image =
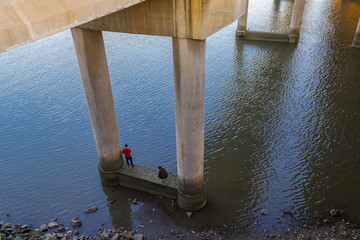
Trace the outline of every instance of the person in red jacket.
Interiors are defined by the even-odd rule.
[[[131,153],[131,149],[127,147],[129,146],[126,144],[125,143],[125,147],[122,151],[122,152],[125,156],[126,161],[128,166],[129,166],[129,161],[131,165],[131,167],[135,166],[133,164]]]

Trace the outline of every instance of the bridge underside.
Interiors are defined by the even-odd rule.
[[[0,3],[0,53],[36,40],[40,39],[85,23],[121,10],[141,2],[145,0],[57,0],[2,0]]]

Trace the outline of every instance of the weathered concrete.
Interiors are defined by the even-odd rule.
[[[356,31],[354,37],[353,41],[351,46],[356,48],[360,48],[360,17],[359,19]]]
[[[187,210],[197,210],[203,207],[206,203],[206,192],[204,192],[204,130],[205,74],[205,40],[198,40],[173,38],[174,83],[175,95],[176,136],[177,156],[178,184],[179,195],[178,200],[179,206]]]
[[[80,27],[88,29],[141,34],[165,36],[203,40],[235,21],[240,17],[240,10],[241,0],[178,0],[174,1],[164,0],[147,0],[147,1],[83,25]]]
[[[136,4],[145,0],[56,0],[1,0],[0,7],[0,52],[6,51],[16,47],[54,34],[63,31],[104,16],[121,10]]]
[[[246,33],[247,20],[248,12],[248,8],[249,0],[243,0],[241,1],[240,10],[240,16],[238,20],[236,35],[239,38],[244,38]]]
[[[299,38],[300,31],[300,27],[302,22],[304,8],[305,4],[305,0],[295,0],[294,3],[293,8],[291,21],[290,26],[290,43],[297,43]]]
[[[264,32],[254,31],[246,31],[247,12],[248,4],[248,0],[241,0],[244,2],[241,6],[242,11],[241,12],[241,16],[238,21],[238,24],[236,33],[236,37],[239,39],[249,40],[270,41],[277,42],[296,43],[298,42],[301,23],[302,21],[303,13],[305,2],[305,0],[295,0],[294,2],[292,16],[291,20],[289,33]]]
[[[121,148],[113,98],[109,73],[102,33],[103,32],[86,30],[75,28],[72,32],[75,48],[86,96],[94,136],[101,167],[107,171],[117,171],[123,164],[121,152]]]
[[[246,34],[238,36],[240,39],[247,40],[267,41],[278,42],[284,42],[288,43],[289,41],[289,34],[282,33],[266,32],[250,31],[246,31]]]
[[[114,182],[113,186],[119,185],[133,189],[158,195],[172,199],[177,199],[177,178],[174,174],[169,174],[166,180],[162,181],[158,177],[157,170],[151,169],[143,166],[137,165],[134,167],[129,167],[125,166],[115,172],[108,172],[102,169],[99,164],[99,170],[101,178],[105,178],[105,182],[109,182],[107,181],[111,178]]]

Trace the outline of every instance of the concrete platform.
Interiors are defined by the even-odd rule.
[[[151,169],[143,166],[137,165],[133,167],[128,167],[125,163],[122,168],[116,172],[107,172],[102,170],[99,165],[99,169],[102,180],[107,180],[115,181],[121,186],[122,186],[153,194],[159,195],[168,198],[173,199],[177,199],[177,176],[169,173],[168,178],[164,182],[159,179],[157,174],[157,170]]]
[[[249,31],[243,32],[239,32],[237,31],[236,35],[238,39],[249,40],[267,41],[278,42],[293,43],[297,42],[297,39],[292,39],[292,35],[291,37],[290,35],[285,33],[267,32]]]

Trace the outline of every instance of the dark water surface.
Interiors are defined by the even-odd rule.
[[[177,222],[201,226],[208,225],[233,224],[240,229],[255,229],[255,221],[263,221],[263,226],[270,226],[274,223],[273,215],[280,215],[283,208],[292,209],[295,218],[311,222],[315,210],[324,215],[334,204],[344,209],[346,218],[360,223],[360,49],[350,48],[360,13],[360,1],[335,1],[313,0],[306,3],[299,45],[266,42],[240,41],[235,39],[236,22],[207,39],[205,125],[205,179],[208,186],[208,203],[205,209],[195,214],[190,222],[182,211],[171,213],[164,207],[161,211]],[[31,223],[37,226],[57,215],[59,222],[68,223],[74,217],[80,217],[84,223],[83,230],[94,233],[101,222],[105,222],[105,226],[137,226],[142,223],[142,209],[152,204],[147,195],[121,188],[116,191],[102,187],[99,180],[97,155],[84,94],[70,32],[66,31],[0,55],[0,219],[16,223]],[[171,38],[122,34],[104,33],[120,135],[122,144],[128,143],[132,149],[135,163],[154,168],[161,165],[176,174],[174,97]],[[257,1],[250,1],[248,25],[249,30],[286,32],[290,23],[292,1]],[[83,210],[96,204],[99,210],[91,215],[84,215]],[[128,201],[136,197],[140,199],[140,205],[131,205]],[[109,208],[106,200],[115,198],[117,203]],[[261,216],[261,209],[268,210],[268,216]]]

